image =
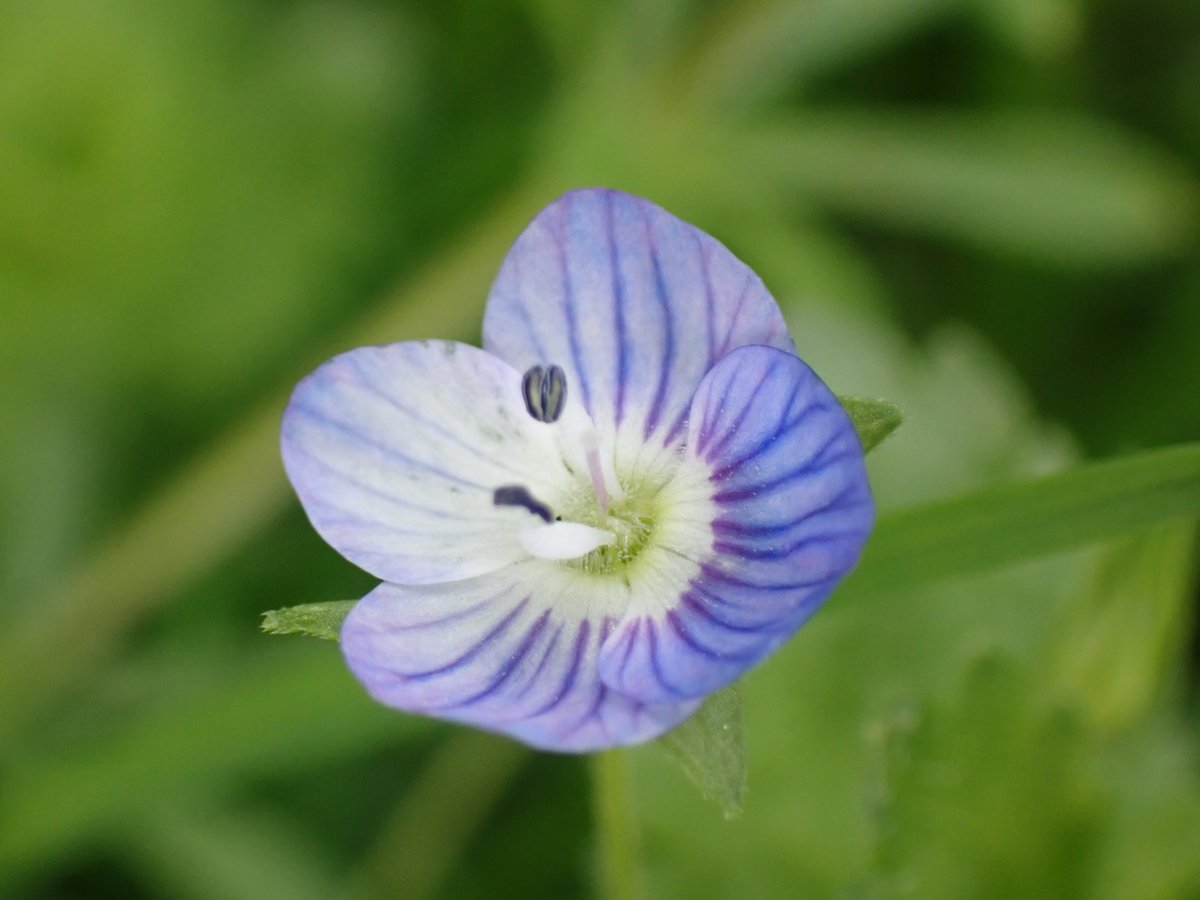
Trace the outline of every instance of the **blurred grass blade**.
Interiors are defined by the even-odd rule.
[[[357,600],[305,604],[264,612],[261,630],[269,634],[281,635],[286,634],[300,634],[328,640],[338,640],[342,623]]]
[[[784,123],[748,128],[740,142],[739,168],[760,175],[763,185],[777,190],[784,183],[827,205],[879,223],[964,241],[982,248],[1063,265],[1103,268],[1133,263],[1192,248],[1197,228],[1197,183],[1181,164],[1125,131],[1088,118],[1024,112],[982,114],[942,113],[906,114],[866,109],[853,111],[813,112]]]
[[[533,756],[525,747],[507,739],[467,729],[456,729],[441,743],[427,766],[418,775],[351,879],[347,896],[353,900],[378,900],[397,897],[419,900],[437,895],[438,890],[523,763]]]
[[[6,624],[0,639],[0,747],[8,746],[27,718],[48,713],[52,703],[107,655],[133,625],[168,602],[176,591],[238,547],[284,507],[289,495],[278,454],[278,422],[287,394],[282,392],[249,414],[207,453],[187,466],[81,565],[30,606],[27,616]],[[422,337],[468,337],[477,333],[487,287],[511,241],[550,193],[539,188],[519,189],[383,304],[379,311],[318,354],[312,363],[352,346]]]
[[[1092,578],[1076,596],[1059,628],[1051,651],[1049,681],[1059,685],[1100,731],[1110,734],[1129,727],[1149,710],[1184,648],[1191,630],[1190,611],[1193,592],[1195,525],[1190,523],[1158,527],[1144,534],[1118,542],[1103,551]]]
[[[727,820],[741,816],[746,786],[747,771],[742,724],[742,696],[740,682],[735,682],[706,699],[696,714],[676,728],[659,738],[658,742],[694,783],[704,796],[720,805]]]
[[[239,807],[236,812],[209,808],[211,802],[163,803],[140,812],[136,821],[118,835],[115,842],[124,850],[127,866],[144,874],[146,882],[154,885],[166,896],[220,900],[260,900],[264,898],[287,898],[291,900],[326,900],[340,895],[340,879],[329,859],[329,851],[278,817]]]
[[[847,584],[848,592],[881,597],[946,577],[999,566],[1134,533],[1160,524],[1200,518],[1200,442],[1098,462],[1040,479],[1002,485],[882,517],[859,566]]]
[[[899,406],[888,401],[858,397],[839,396],[838,400],[849,416],[865,452],[869,452],[876,448],[900,426],[903,420],[903,414]]]
[[[745,106],[770,101],[829,72],[849,66],[878,49],[911,33],[946,11],[962,4],[962,0],[762,0],[722,5],[702,33],[699,46],[688,71],[693,98],[701,105]]]
[[[11,765],[0,801],[0,895],[5,881],[58,858],[58,849],[169,793],[191,790],[216,791],[234,779],[253,775],[278,777],[313,771],[326,761],[364,752],[385,742],[415,738],[431,731],[432,721],[423,717],[398,715],[369,701],[345,670],[339,655],[324,643],[272,641],[255,666],[133,720],[117,724],[103,737],[80,743],[70,751]]]
[[[1081,0],[992,0],[988,2],[975,4],[974,12],[984,27],[989,28],[998,39],[1035,61],[1049,60],[1076,49],[1084,32],[1084,13]]]
[[[803,316],[830,309],[837,314],[855,313],[865,317],[886,316],[889,303],[888,289],[868,256],[842,234],[807,214],[800,216],[793,208],[787,213],[739,216],[737,233],[737,250],[771,289],[786,311],[795,310]],[[803,336],[802,326],[792,331],[798,338]],[[812,349],[806,344],[801,355],[806,357]]]

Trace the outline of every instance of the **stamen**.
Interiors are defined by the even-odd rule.
[[[518,485],[510,485],[496,488],[493,495],[493,501],[495,506],[519,506],[549,523],[554,522],[554,516],[550,508],[545,504],[533,497],[526,487]]]
[[[554,364],[546,368],[535,365],[525,372],[522,381],[522,391],[527,411],[536,420],[547,423],[555,422],[562,415],[566,398],[566,385],[565,374],[562,368]]]

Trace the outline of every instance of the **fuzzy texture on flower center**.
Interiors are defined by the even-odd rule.
[[[601,515],[595,496],[588,491],[580,491],[581,496],[571,498],[562,510],[564,519],[580,522],[613,533],[614,540],[576,559],[563,561],[565,565],[591,575],[617,575],[629,568],[653,539],[659,512],[656,500],[660,492],[658,488],[642,484],[631,487],[624,485],[624,497],[610,504],[606,515]]]

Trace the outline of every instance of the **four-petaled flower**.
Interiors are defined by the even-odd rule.
[[[859,440],[837,399],[793,350],[780,310],[757,276],[720,243],[645,200],[606,189],[568,192],[540,213],[511,248],[487,301],[482,349],[453,342],[421,341],[355,349],[333,359],[299,384],[283,417],[282,448],[288,474],[316,531],[346,558],[384,581],[355,606],[344,623],[340,642],[350,668],[376,699],[390,706],[496,730],[550,751],[583,751],[650,740],[689,717],[708,694],[730,683],[777,648],[806,620],[857,560],[875,514]]]

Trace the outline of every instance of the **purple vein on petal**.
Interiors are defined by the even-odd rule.
[[[438,708],[444,709],[460,708],[472,705],[492,695],[498,690],[515,674],[545,628],[549,620],[550,614],[548,609],[542,613],[529,629],[514,653],[505,659],[504,664],[481,690],[467,698]]]
[[[590,632],[590,622],[585,619],[580,624],[571,652],[571,662],[567,672],[556,694],[544,705],[531,713],[530,718],[542,715],[557,707],[571,691],[577,679]]]
[[[638,617],[626,631],[623,637],[625,644],[624,650],[619,668],[623,669],[627,666],[633,650],[636,645],[638,634],[640,631],[644,619]]]
[[[384,531],[390,534],[413,536],[429,536],[434,533],[426,522],[416,527],[407,528],[388,522],[371,520],[370,525],[372,529]],[[449,519],[444,512],[432,513],[446,520],[452,528],[452,535],[457,538],[496,534],[495,523],[487,523],[475,529],[464,529],[460,519]],[[351,516],[339,515],[335,513],[322,515],[322,524],[328,527],[356,528],[364,522],[362,516]],[[318,509],[339,509],[321,504],[314,504]]]
[[[608,688],[601,682],[597,680],[596,694],[592,703],[584,714],[565,731],[564,737],[572,737],[597,717],[608,695]],[[599,725],[607,740],[608,732],[602,719],[597,719]]]
[[[506,464],[502,455],[486,452],[473,444],[463,441],[461,436],[457,435],[435,420],[420,414],[372,385],[356,360],[349,362],[356,375],[359,386],[369,393],[386,403],[398,412],[434,432],[461,449],[493,466],[499,467],[515,474],[520,474],[518,470]]]
[[[663,274],[660,256],[648,213],[641,209],[654,279],[655,295],[664,316],[664,356],[660,368],[658,386],[644,425],[643,436],[647,440],[658,426],[668,394],[670,378],[676,355],[675,338],[675,323],[672,316],[672,307],[670,293]]]
[[[737,503],[763,494],[770,493],[804,478],[818,474],[819,468],[809,465],[805,465],[789,471],[769,481],[757,482],[716,492],[713,496],[714,502],[725,504]],[[825,466],[857,456],[859,451],[850,448],[827,460]]]
[[[840,446],[837,441],[832,440],[828,442],[818,451],[811,456],[807,465],[812,468],[826,468],[849,457],[858,457],[861,453],[861,447],[856,437],[848,440]]]
[[[709,659],[723,662],[753,659],[753,656],[742,653],[730,653],[716,650],[705,645],[688,630],[677,610],[670,610],[666,616],[667,622],[677,637],[696,652]],[[761,629],[733,629],[722,623],[717,623],[728,630],[752,634],[757,633]]]
[[[578,380],[582,403],[587,411],[593,414],[590,390],[585,367],[582,360],[575,310],[575,289],[570,272],[568,223],[565,204],[558,211],[559,219],[554,225],[554,231],[551,237],[555,248],[562,277],[562,305],[566,319],[568,343],[576,376]]]
[[[663,674],[658,654],[658,636],[654,621],[647,617],[646,622],[647,640],[651,670],[655,678],[665,691],[678,697],[687,696],[675,686],[669,683]]]
[[[503,593],[489,598],[481,602],[454,612],[441,618],[416,622],[406,622],[396,625],[390,625],[378,624],[374,626],[375,630],[384,634],[402,634],[409,631],[435,627],[441,627],[460,620],[469,618],[496,601]]]
[[[751,538],[768,538],[774,535],[780,535],[792,530],[816,516],[838,506],[847,509],[870,504],[870,500],[865,497],[850,503],[844,502],[856,491],[856,486],[849,486],[820,505],[807,510],[799,517],[770,524],[743,524],[730,519],[720,518],[713,521],[712,527],[715,534]]]
[[[782,438],[801,425],[804,419],[815,412],[827,409],[820,401],[814,401],[789,416],[787,410],[796,397],[794,393],[783,410],[784,414],[773,428],[769,429],[758,442],[739,456],[715,469],[710,477],[714,481],[722,481],[735,474],[749,462],[767,450]],[[818,456],[827,450],[830,445],[837,442],[841,435],[836,434],[805,462],[800,468],[819,468]],[[741,424],[741,417],[731,429],[731,433]],[[724,438],[714,453],[719,453],[725,442]]]
[[[738,625],[714,613],[709,604],[700,600],[695,594],[703,592],[693,589],[683,594],[681,598],[681,604],[701,618],[720,628],[739,634],[758,634],[764,630],[764,626],[760,624],[750,625]]]
[[[684,403],[683,407],[677,415],[674,422],[665,434],[662,443],[664,447],[670,446],[678,440],[681,434],[686,428],[688,424],[690,410],[688,405]]]
[[[709,437],[717,427],[717,423],[705,420],[697,450],[709,461],[721,454],[729,441],[735,438],[747,417],[756,408],[748,402],[739,409],[733,422],[723,427],[723,432],[715,444],[709,443]],[[761,388],[776,371],[781,363],[777,360],[772,360],[767,369],[756,382],[754,390]],[[726,388],[732,383],[736,373],[731,371],[726,378]],[[718,417],[724,408],[717,405],[716,409]]]
[[[527,305],[521,298],[525,292],[524,277],[521,270],[521,260],[519,254],[511,253],[505,263],[511,267],[513,285],[518,297],[511,305],[515,313],[522,323],[524,335],[529,339],[535,351],[537,359],[544,363],[552,361],[544,346],[531,318]]]
[[[708,353],[705,370],[711,367],[716,358],[715,330],[716,302],[713,290],[713,278],[710,267],[711,255],[698,231],[692,231],[692,237],[695,244],[705,289],[706,315],[705,321]]]
[[[702,438],[700,449],[706,460],[711,462],[714,457],[720,457],[729,443],[737,437],[739,431],[753,409],[749,404],[738,411],[733,421],[727,425],[715,444],[710,444]],[[710,476],[711,481],[720,481],[739,470],[745,463],[771,444],[780,435],[774,429],[767,432],[766,437],[749,453],[714,470]],[[765,378],[758,383],[759,387],[765,382]]]
[[[615,356],[616,369],[615,376],[615,424],[619,426],[624,417],[625,390],[628,380],[627,330],[625,316],[626,291],[623,277],[621,273],[614,218],[614,193],[604,193],[605,234],[609,257],[609,269],[613,301]]]
[[[519,603],[494,627],[469,649],[460,656],[445,665],[429,670],[413,673],[396,673],[398,679],[406,681],[421,681],[441,675],[454,670],[469,662],[501,636],[510,626],[528,604],[530,598],[526,597]]]
[[[548,663],[553,657],[565,627],[563,624],[559,624],[550,637],[534,670],[522,688],[513,698],[514,703],[522,699],[535,687],[539,684],[542,674],[545,670]]]
[[[714,542],[714,549],[724,554],[735,555],[747,560],[760,561],[788,558],[798,551],[814,545],[835,543],[848,539],[857,539],[862,537],[862,530],[835,532],[809,536],[782,546],[767,546],[738,544],[727,541]]]
[[[443,479],[471,488],[484,489],[484,485],[464,479],[430,464],[414,458],[400,451],[367,437],[349,425],[331,418],[327,415],[303,404],[292,403],[291,409],[313,421],[320,426],[342,433],[352,441],[366,447],[375,449],[387,457],[397,460],[408,466],[419,469]]]
[[[747,296],[757,277],[751,271],[747,270],[744,283],[740,292],[727,328],[720,352],[711,360],[713,364],[728,353],[742,312],[747,305]]]
[[[595,699],[584,715],[565,732],[566,736],[572,736],[578,733],[586,724],[594,719],[598,722],[601,731],[608,737],[608,730],[603,718],[597,717],[610,690],[600,679],[596,679],[597,689]],[[606,617],[602,620],[599,637],[598,647],[602,647],[610,632],[613,624],[611,618]]]
[[[798,581],[760,583],[739,578],[708,563],[701,565],[701,575],[707,580],[736,587],[759,591],[776,591],[781,592],[814,587],[827,583],[829,577],[822,577],[810,580]],[[736,605],[709,594],[711,599],[717,600],[723,604],[732,606]]]
[[[303,457],[323,470],[331,476],[350,486],[373,496],[391,505],[437,517],[446,517],[446,511],[414,503],[403,497],[386,492],[375,486],[362,481],[336,468],[310,450],[299,447],[293,447],[291,452]],[[339,508],[326,503],[314,500],[310,502],[322,507],[332,509]]]

